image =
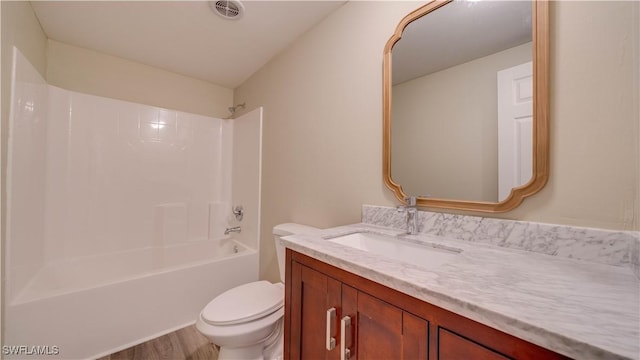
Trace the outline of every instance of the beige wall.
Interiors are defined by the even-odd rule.
[[[5,182],[8,127],[9,115],[12,56],[12,46],[18,47],[21,51],[44,77],[46,64],[45,50],[46,46],[46,37],[33,11],[29,2],[2,1],[0,5],[1,19],[1,75],[0,79],[1,87],[1,124],[0,129],[1,143],[0,152],[2,161],[0,183],[1,190],[0,197],[2,205],[0,209],[1,221],[0,231],[1,235],[0,252],[0,272],[2,276],[2,284],[0,288],[0,314],[4,313],[3,298],[5,278],[2,258],[5,248],[5,235],[4,231],[6,218],[5,200],[6,186]],[[4,334],[4,323],[0,315],[0,333]],[[4,343],[3,334],[0,343]]]
[[[616,229],[638,229],[637,201],[640,188],[637,169],[640,152],[638,146],[639,135],[637,128],[640,120],[637,110],[638,103],[637,84],[638,78],[633,76],[640,63],[633,50],[640,40],[637,28],[638,17],[637,2],[553,2],[551,8],[551,96],[550,101],[551,165],[549,182],[544,189],[506,217],[544,222]]]
[[[70,90],[106,97],[220,118],[229,117],[228,107],[233,105],[233,90],[208,82],[99,52],[70,45],[49,39],[47,43],[47,79],[50,84]]]
[[[236,90],[234,96],[235,101],[264,106],[263,161],[261,275],[273,281],[278,279],[277,263],[271,232],[276,224],[290,221],[322,227],[359,222],[362,203],[393,205],[392,194],[386,191],[382,182],[381,148],[382,134],[381,75],[383,46],[402,16],[416,7],[416,3],[368,2],[355,1],[347,3],[306,34],[279,56],[270,62]]]
[[[263,210],[261,269],[262,278],[277,280],[277,270],[271,235],[272,226],[282,222],[292,221],[325,227],[360,221],[361,204],[397,205],[382,181],[382,53],[384,45],[400,19],[420,4],[399,2],[349,2],[318,25],[235,90],[234,101],[265,106],[264,135]],[[551,223],[618,229],[638,229],[638,140],[637,80],[633,75],[638,62],[632,55],[639,36],[633,25],[638,16],[636,2],[552,2],[551,8],[551,172],[548,185],[538,194],[528,199],[516,210],[495,217]]]
[[[393,87],[392,117],[393,121],[392,138],[392,179],[403,186],[403,192],[412,195],[427,195],[440,198],[498,202],[498,115],[497,72],[532,60],[531,42],[511,48],[405,82]]]

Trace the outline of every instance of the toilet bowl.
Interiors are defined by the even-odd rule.
[[[284,284],[280,283],[273,284],[267,281],[257,281],[238,286],[226,291],[209,302],[201,312],[196,321],[196,328],[213,343],[220,346],[219,360],[235,359],[250,360],[271,360],[282,359],[283,353],[283,332],[282,325],[284,313]],[[280,238],[288,235],[313,232],[319,229],[299,224],[288,223],[275,226],[273,231],[281,279],[284,283],[284,271],[285,248],[280,245]]]

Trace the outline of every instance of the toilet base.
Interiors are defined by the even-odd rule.
[[[283,325],[281,320],[280,320],[271,335],[264,340],[256,344],[250,346],[240,347],[233,347],[221,346],[218,358],[218,360],[283,360],[284,338],[284,334],[282,330]]]
[[[242,347],[237,348],[221,347],[219,353],[218,360],[264,360],[263,351],[263,344],[257,344],[252,346]]]
[[[265,347],[263,352],[264,360],[282,360],[284,356],[284,333],[283,328],[284,326],[283,321],[280,321],[276,329],[272,335],[265,343]]]

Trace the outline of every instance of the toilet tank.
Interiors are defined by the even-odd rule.
[[[309,233],[321,230],[315,227],[294,223],[285,223],[276,226],[273,228],[273,232],[278,263],[280,274],[281,281],[284,282],[285,280],[285,248],[280,242],[280,238],[286,236],[296,234]]]

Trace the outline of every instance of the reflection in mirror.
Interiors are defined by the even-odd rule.
[[[499,137],[498,116],[498,72],[526,63],[531,71],[532,50],[531,43],[531,4],[524,1],[455,1],[406,26],[392,53],[392,174],[407,193],[444,198],[497,202],[507,197],[511,188],[528,182],[531,175],[510,186],[499,196],[499,172],[515,170],[511,167],[498,168]],[[525,126],[531,127],[532,103],[529,96],[524,113],[529,116]],[[506,139],[501,143],[515,145],[513,139]],[[522,167],[531,168],[531,157]],[[524,129],[527,135],[532,136],[530,129]],[[525,144],[532,146],[530,138]],[[501,131],[502,136],[512,135]],[[529,95],[532,84],[529,80]]]
[[[400,200],[411,194],[422,196],[418,205],[489,211],[505,211],[518,205],[523,198],[541,189],[547,179],[546,92],[547,5],[522,1],[454,1],[431,3],[404,18],[385,49],[385,181]]]

